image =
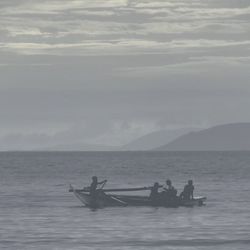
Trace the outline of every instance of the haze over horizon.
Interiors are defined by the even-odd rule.
[[[206,128],[221,124],[243,122],[250,122],[249,110],[250,104],[250,6],[249,0],[213,0],[209,1],[195,0],[157,0],[153,1],[145,0],[75,0],[71,1],[61,0],[40,1],[20,0],[2,1],[0,3],[0,114],[1,118],[0,133],[0,149],[7,149],[14,146],[19,147],[35,148],[38,144],[46,147],[63,144],[81,143],[117,146],[123,145],[136,138],[154,131],[165,130],[173,131],[185,128]]]

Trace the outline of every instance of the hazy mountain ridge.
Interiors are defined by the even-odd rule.
[[[29,142],[30,137],[21,137],[21,139],[17,136],[11,139],[8,147],[0,148],[0,151],[14,151],[18,150],[31,151],[148,151],[152,150],[163,151],[250,151],[250,123],[236,123],[232,124],[228,124],[220,125],[206,129],[200,130],[196,128],[185,128],[173,130],[161,130],[150,133],[138,138],[123,146],[117,146],[90,144],[82,142],[78,142],[66,144],[61,143],[45,147],[46,141],[40,140],[40,145],[37,144],[31,149]],[[37,139],[44,138],[41,136]],[[51,138],[50,142],[52,142]]]
[[[234,124],[230,124],[220,125],[196,132],[192,132],[181,136],[175,140],[163,146],[157,148],[154,150],[165,151],[242,151],[246,151],[250,150],[250,123],[236,123]]]
[[[153,132],[140,137],[121,147],[120,150],[125,150],[132,151],[139,150],[137,151],[144,150],[153,150],[154,148],[162,146],[174,140],[180,136],[187,133],[188,132],[193,131],[198,129],[190,128],[181,128],[183,129],[167,130],[162,130]]]

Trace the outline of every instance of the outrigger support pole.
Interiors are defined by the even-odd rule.
[[[124,188],[108,189],[96,189],[98,190],[102,190],[104,192],[124,192],[137,191],[150,190],[154,187],[148,186],[150,187],[146,187],[130,188]],[[77,189],[74,191],[86,192],[90,191],[87,189]],[[73,190],[70,188],[69,192],[73,192]],[[163,186],[161,185],[159,185],[159,188]]]

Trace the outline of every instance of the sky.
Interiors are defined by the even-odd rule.
[[[54,145],[80,143],[114,145],[123,145],[135,138],[154,131],[165,129],[172,131],[189,127],[204,128],[224,123],[241,122],[250,122],[250,0],[92,0],[0,0],[0,9],[0,149],[29,149]]]

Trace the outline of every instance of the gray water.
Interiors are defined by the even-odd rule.
[[[244,152],[140,152],[76,152],[26,153],[16,152],[14,153],[0,153],[0,249],[32,249],[41,250],[45,249],[56,250],[98,249],[107,250],[119,249],[123,250],[136,249],[176,249],[180,250],[201,249],[250,249],[250,152]],[[164,208],[142,207],[107,208],[94,211],[84,207],[67,189],[70,183],[79,188],[88,185],[92,175],[97,175],[102,179],[108,179],[107,187],[123,187],[146,186],[156,181],[163,183],[169,177],[179,192],[183,187],[188,179],[193,179],[195,186],[195,195],[202,195],[207,196],[206,206],[190,208]]]

